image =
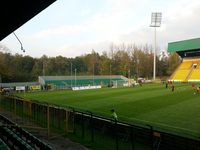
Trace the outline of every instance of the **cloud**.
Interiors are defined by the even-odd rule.
[[[60,37],[61,38],[65,37],[66,38],[65,42],[59,44],[63,46],[56,46],[51,44],[56,42],[56,41],[52,42],[48,42],[51,46],[50,48],[52,52],[54,47],[57,53],[65,54],[72,57],[86,53],[91,52],[91,49],[94,49],[100,53],[105,50],[109,49],[110,42],[108,41],[117,42],[115,43],[121,42],[121,36],[122,34],[130,32],[130,25],[126,23],[131,21],[138,17],[136,13],[132,13],[134,9],[138,9],[138,6],[146,0],[141,0],[140,2],[132,0],[106,0],[106,6],[104,10],[100,12],[93,14],[88,18],[82,22],[74,25],[67,25],[57,26],[53,28],[49,28],[45,30],[39,32],[34,35],[34,40],[39,42],[40,41],[46,41],[52,37],[57,38],[58,42]],[[80,37],[84,39],[73,41],[74,44],[70,43],[68,39],[72,40],[72,36],[77,38]],[[80,13],[84,14],[93,13],[88,11]],[[52,54],[49,51],[48,54]]]
[[[82,31],[83,27],[82,29],[79,25],[68,25],[64,26],[61,26],[53,28],[50,28],[39,32],[34,35],[35,38],[46,38],[52,36],[61,35],[65,35],[76,34]]]
[[[46,23],[46,29],[38,31],[31,35],[27,35],[28,38],[22,40],[25,43],[29,49],[33,50],[29,55],[39,56],[46,54],[50,56],[61,55],[69,57],[74,57],[86,53],[90,53],[92,49],[101,53],[103,50],[109,50],[109,46],[111,42],[116,44],[121,43],[135,43],[136,45],[147,44],[154,44],[154,29],[149,27],[151,14],[152,10],[156,12],[158,7],[159,11],[163,14],[161,27],[157,29],[157,44],[161,50],[166,49],[168,42],[192,38],[199,37],[200,33],[198,29],[200,25],[200,21],[199,17],[200,11],[200,0],[195,0],[191,1],[187,0],[170,0],[166,1],[138,0],[105,0],[102,8],[98,9],[98,11],[88,8],[79,12],[81,18],[74,18],[72,22],[69,20],[73,18],[66,18],[69,21],[60,25],[57,24],[50,27]],[[74,13],[67,11],[62,13]],[[11,45],[10,43],[5,45]],[[54,15],[55,17],[56,11]]]
[[[68,25],[57,26],[52,28],[53,27],[38,32],[34,34],[34,38],[43,39],[47,38],[51,36],[65,36],[85,34],[86,34],[87,37],[87,34],[93,35],[97,37],[98,36],[99,41],[107,39],[109,40],[111,39],[115,40],[118,36],[120,34],[124,32],[125,31],[129,31],[124,26],[129,19],[134,18],[131,16],[135,16],[136,15],[132,13],[132,9],[137,8],[138,2],[139,1],[127,0],[123,0],[125,1],[119,0],[108,0],[106,4],[109,9],[106,9],[102,11],[95,14],[92,14],[91,10],[87,10],[80,12],[83,15],[91,13],[90,17],[83,21],[83,22],[72,25],[68,24]]]
[[[93,42],[79,44],[63,45],[57,48],[60,51],[56,51],[61,55],[63,55],[67,57],[74,57],[83,55],[88,54],[92,52],[92,50],[94,50],[100,54],[102,54],[102,52],[107,51],[108,51],[110,46],[111,42],[107,41],[102,41],[104,42],[100,42],[94,43],[96,42],[91,43]]]
[[[181,1],[183,0],[175,2],[171,7],[163,9],[163,19],[162,24],[160,28],[157,28],[157,44],[160,50],[163,50],[167,48],[167,44],[170,42],[175,41],[188,39],[192,38],[196,38],[200,36],[200,32],[198,29],[200,25],[199,15],[200,13],[200,1],[195,1],[191,2],[187,0]],[[139,44],[144,44],[146,43],[154,45],[154,30],[149,27],[140,25],[140,27],[135,30],[133,30],[129,33],[120,35],[120,39],[121,41],[134,43]]]

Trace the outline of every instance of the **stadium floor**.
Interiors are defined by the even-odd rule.
[[[200,112],[199,114],[200,106],[200,94],[194,94],[191,84],[184,83],[182,84],[175,84],[175,88],[174,92],[169,85],[166,89],[165,84],[143,84],[143,86],[139,86],[128,88],[106,88],[95,90],[91,90],[73,91],[69,90],[53,91],[33,93],[27,93],[19,95],[28,99],[59,105],[63,107],[72,107],[85,111],[91,111],[94,113],[108,117],[110,117],[110,110],[114,108],[116,111],[120,120],[131,122],[133,123],[148,124],[165,131],[174,132],[178,134],[182,134],[190,136],[199,137],[200,133]]]

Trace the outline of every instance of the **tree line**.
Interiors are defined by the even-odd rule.
[[[18,54],[14,55],[7,51],[0,52],[0,82],[20,82],[37,81],[38,77],[43,75],[50,76],[57,76],[64,75],[69,76],[75,74],[75,69],[77,75],[122,75],[127,77],[132,78],[142,77],[150,79],[152,78],[153,70],[153,56],[152,47],[148,45],[141,46],[137,46],[133,44],[121,44],[117,45],[111,44],[109,51],[104,51],[101,55],[93,49],[90,54],[81,55],[74,58],[66,57],[63,56],[49,57],[45,55],[39,58],[34,58],[30,56],[25,56]],[[181,61],[180,57],[175,53],[173,53],[168,55],[170,56],[158,55],[156,57],[156,76],[160,78],[166,77],[170,76]]]

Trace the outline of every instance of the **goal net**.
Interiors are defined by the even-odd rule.
[[[126,87],[130,86],[129,85],[129,82],[124,80],[115,80],[117,81],[112,81],[113,83],[113,88]]]

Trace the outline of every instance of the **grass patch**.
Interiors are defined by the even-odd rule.
[[[18,95],[27,99],[39,101],[57,105],[64,107],[72,107],[83,110],[87,111],[91,111],[94,113],[108,117],[110,117],[110,109],[114,108],[118,114],[119,120],[135,123],[148,124],[152,125],[157,128],[191,136],[200,137],[200,112],[199,114],[200,106],[200,94],[193,95],[194,92],[190,84],[175,84],[175,90],[173,93],[170,89],[166,89],[164,84],[145,84],[141,87],[127,88],[118,88],[114,89],[110,88],[105,88],[94,90],[73,91],[69,90],[53,91],[33,93],[18,94]]]

